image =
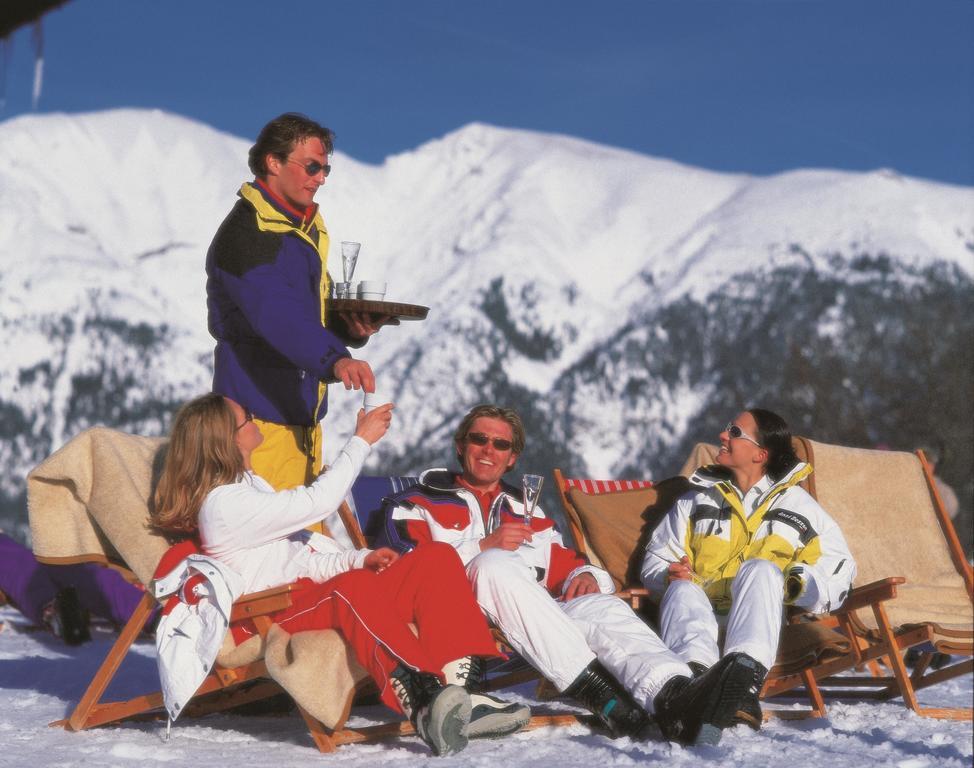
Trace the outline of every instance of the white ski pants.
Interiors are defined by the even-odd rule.
[[[743,563],[732,583],[732,604],[727,616],[724,653],[744,652],[770,670],[775,660],[783,617],[783,578],[781,570],[772,562],[754,558]],[[660,623],[662,638],[666,645],[687,662],[697,662],[711,667],[720,657],[718,642],[718,619],[703,588],[689,580],[674,580],[668,586],[660,603]]]
[[[653,700],[666,681],[677,675],[691,676],[690,670],[634,612],[628,604],[613,595],[595,594],[575,598],[567,602],[556,601],[534,578],[534,571],[516,553],[494,548],[486,550],[468,563],[467,572],[479,604],[486,614],[505,634],[512,647],[562,692],[569,687],[594,658],[598,659],[646,711],[653,713]]]

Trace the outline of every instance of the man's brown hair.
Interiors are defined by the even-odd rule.
[[[249,149],[248,162],[250,169],[257,178],[265,178],[267,174],[266,158],[268,154],[273,155],[284,161],[294,149],[297,143],[313,138],[321,139],[327,156],[333,152],[334,132],[300,113],[284,113],[263,126],[255,144]]]

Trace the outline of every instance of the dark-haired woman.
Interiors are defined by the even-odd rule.
[[[762,720],[757,695],[776,656],[784,605],[796,605],[810,612],[826,612],[842,605],[857,569],[838,525],[798,483],[812,473],[812,466],[797,460],[787,423],[774,412],[755,408],[740,413],[719,435],[720,446],[715,465],[699,468],[690,478],[691,490],[680,498],[658,526],[648,544],[641,570],[641,580],[660,603],[661,639],[697,672],[719,660],[718,631],[725,626],[724,654],[745,653],[760,664],[749,698],[738,717],[756,729]]]

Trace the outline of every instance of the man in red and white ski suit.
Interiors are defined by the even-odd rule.
[[[586,563],[574,550],[566,548],[552,522],[537,508],[529,524],[524,523],[520,492],[500,480],[513,467],[524,444],[524,427],[514,410],[484,404],[469,412],[455,433],[455,448],[462,471],[430,470],[422,475],[420,484],[386,499],[384,527],[377,542],[402,552],[429,541],[448,542],[459,552],[480,607],[502,631],[512,646],[561,691],[590,707],[615,734],[641,733],[647,716],[660,709],[657,697],[671,680],[691,677],[691,671],[614,592],[613,582],[605,571]]]

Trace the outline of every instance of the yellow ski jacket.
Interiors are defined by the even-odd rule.
[[[701,468],[690,477],[692,490],[680,498],[655,530],[648,544],[641,570],[642,583],[659,599],[666,590],[668,566],[686,555],[695,574],[695,581],[703,587],[718,614],[726,613],[730,608],[732,582],[742,563],[749,559],[760,558],[773,562],[795,583],[795,590],[787,601],[812,612],[825,612],[841,606],[856,574],[855,562],[838,525],[807,492],[797,485],[813,471],[810,465],[799,462],[787,475],[776,482],[764,475],[745,495],[734,485],[727,470],[716,465]]]

